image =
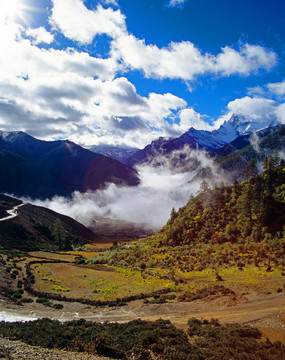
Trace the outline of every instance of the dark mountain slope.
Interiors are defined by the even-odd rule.
[[[285,150],[285,128],[284,126],[276,130],[261,138],[256,138],[252,146],[253,140],[245,138],[236,140],[229,145],[232,147],[232,151],[224,148],[217,151],[218,157],[216,161],[217,163],[222,169],[232,173],[232,176],[237,178],[241,180],[245,169],[249,161],[253,159],[261,165],[266,157],[277,155],[278,157],[278,153]],[[246,144],[248,141],[249,145],[245,146],[241,146]],[[238,148],[240,148],[240,150],[233,151]],[[221,156],[220,154],[227,154]]]
[[[58,195],[68,196],[75,191],[85,192],[88,190],[95,190],[103,186],[107,183],[125,184],[133,186],[138,185],[139,181],[137,173],[134,169],[106,156],[93,153],[69,141],[59,141],[49,142],[37,140],[26,134],[21,132],[11,133],[6,133],[0,132],[0,191],[17,195],[18,196],[29,196],[35,198],[48,198]]]
[[[4,218],[8,216],[7,210],[9,210],[14,207],[18,205],[22,204],[22,201],[17,199],[12,198],[8,196],[0,194],[0,219]]]
[[[93,232],[80,223],[69,217],[45,208],[29,204],[25,204],[17,209],[18,216],[4,221],[0,221],[0,247],[7,249],[16,249],[24,251],[33,250],[42,250],[46,249],[51,250],[66,249],[70,249],[72,245],[80,245],[95,240],[96,236]],[[4,195],[0,195],[0,220],[8,215],[5,211],[12,208],[17,205],[21,204],[21,201]],[[60,232],[64,243],[59,243],[55,235],[56,229]]]

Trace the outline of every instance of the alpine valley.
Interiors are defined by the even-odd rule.
[[[0,360],[285,360],[285,0],[133,0],[0,0]]]
[[[30,346],[21,344],[21,351],[31,353],[38,351],[34,346],[82,353],[82,359],[186,360],[233,359],[283,360],[285,352],[285,310],[284,305],[285,283],[285,127],[274,118],[265,116],[263,122],[237,115],[233,116],[213,132],[191,128],[179,138],[157,139],[143,149],[113,147],[103,144],[85,149],[68,140],[48,141],[38,140],[23,132],[0,132],[0,274],[1,315],[32,322],[0,322],[0,332],[3,337],[21,340]],[[133,224],[109,218],[95,220],[89,227],[67,216],[35,204],[38,198],[42,200],[60,196],[67,199],[98,191],[102,195],[110,186],[122,189],[135,189],[141,187],[140,170],[144,167],[155,169],[164,168],[167,162],[171,174],[184,174],[187,183],[200,181],[199,191],[185,194],[184,206],[171,211],[169,219],[159,231],[152,233]],[[15,346],[0,339],[0,348],[6,358]],[[158,201],[156,211],[162,210]]]

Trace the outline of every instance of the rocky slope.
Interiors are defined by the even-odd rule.
[[[19,341],[14,341],[4,338],[0,338],[0,358],[10,360],[32,360],[70,360],[108,360],[109,358],[93,355],[86,353],[78,353],[60,350],[47,349],[28,345]]]

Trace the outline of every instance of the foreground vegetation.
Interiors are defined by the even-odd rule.
[[[178,329],[168,320],[159,320],[152,322],[137,320],[125,324],[111,323],[93,323],[82,320],[63,323],[46,319],[25,323],[0,323],[0,332],[3,336],[20,339],[31,345],[52,348],[68,349],[74,351],[82,351],[111,357],[115,359],[126,359],[149,360],[153,359],[176,360],[205,360],[213,359],[228,360],[232,359],[239,360],[280,360],[285,359],[285,347],[281,342],[271,343],[268,339],[266,342],[260,341],[261,335],[258,329],[247,326],[243,326],[236,324],[229,324],[222,326],[217,319],[207,320],[200,320],[192,318],[188,322],[188,328],[186,332]]]

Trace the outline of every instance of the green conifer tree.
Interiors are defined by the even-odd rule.
[[[66,248],[67,242],[67,237],[66,232],[62,223],[59,219],[56,219],[53,226],[53,230],[52,234],[54,238],[57,245],[59,246],[60,250],[62,250]]]

